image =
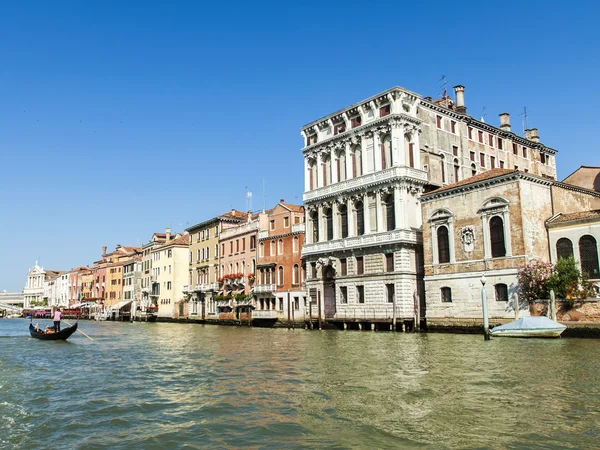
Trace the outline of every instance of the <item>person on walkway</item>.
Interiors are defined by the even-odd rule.
[[[54,323],[54,328],[55,332],[59,332],[60,330],[60,323],[62,316],[62,312],[58,309],[57,309],[54,314],[54,319],[53,317]]]

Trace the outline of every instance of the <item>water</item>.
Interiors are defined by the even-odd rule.
[[[66,342],[42,342],[28,337],[26,320],[4,319],[0,321],[0,448],[110,449],[209,448],[512,448],[597,448],[600,435],[600,347],[598,341],[575,339],[541,340],[493,339],[486,343],[481,336],[462,335],[286,330],[174,324],[135,324],[80,322],[81,329],[94,338],[92,342],[78,332]]]

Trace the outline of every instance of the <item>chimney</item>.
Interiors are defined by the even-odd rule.
[[[464,86],[460,85],[459,85],[452,87],[455,91],[456,101],[456,111],[460,113],[466,113],[466,108],[464,104]]]
[[[510,118],[510,114],[508,113],[501,113],[500,115],[499,113],[500,121],[500,129],[503,131],[511,132]]]
[[[107,246],[102,246],[102,256],[105,256],[106,254]]]
[[[525,130],[525,135],[526,139],[530,140],[537,143],[537,142],[541,141],[539,140],[539,136],[537,128],[531,128],[533,129],[529,129]]]
[[[168,242],[170,240],[171,234],[171,228],[166,228],[166,241]]]
[[[282,203],[284,203],[284,199],[280,199],[280,203],[284,204]]]

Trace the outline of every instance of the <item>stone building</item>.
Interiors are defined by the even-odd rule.
[[[158,308],[157,313],[158,317],[171,318],[184,317],[188,315],[187,303],[184,299],[184,286],[187,282],[189,270],[188,257],[189,234],[177,234],[173,237],[167,232],[165,243],[152,249],[152,277],[153,291],[151,295],[155,295],[159,298],[157,302]]]
[[[600,167],[594,166],[582,166],[564,179],[563,182],[572,185],[578,186],[589,190],[593,190],[600,193]]]
[[[249,286],[253,286],[254,308],[251,318],[255,321],[262,321],[273,322],[278,320],[304,322],[305,318],[306,295],[302,286],[304,279],[304,271],[302,266],[301,251],[304,242],[305,226],[304,207],[296,205],[287,204],[283,200],[267,213],[268,228],[258,232],[258,254],[256,271],[248,275]]]
[[[141,301],[141,286],[142,272],[141,251],[123,262],[123,302],[130,302],[131,304],[130,310],[132,318],[142,312]]]
[[[142,263],[141,286],[141,311],[150,314],[156,313],[158,306],[158,300],[160,291],[157,281],[153,279],[153,261],[152,250],[157,247],[165,243],[167,234],[170,236],[170,228],[167,228],[166,233],[154,233],[150,241],[142,246]]]
[[[500,127],[495,127],[467,115],[464,100],[464,86],[455,86],[456,102],[447,97],[436,100],[396,87],[310,123],[302,128],[305,180],[303,200],[306,208],[306,241],[303,251],[307,274],[306,286],[312,308],[331,322],[344,321],[390,322],[393,317],[408,320],[421,316],[424,300],[420,193],[463,180],[494,168],[518,169],[552,181],[556,177],[555,150],[540,143],[537,129],[527,130],[524,138],[511,132],[510,117],[507,113],[500,114]]]
[[[513,169],[493,169],[470,178],[435,190],[422,196],[423,230],[427,326],[450,325],[453,319],[466,319],[481,320],[481,275],[485,274],[489,314],[491,318],[511,318],[515,316],[515,301],[517,297],[517,271],[533,258],[548,262],[550,251],[545,221],[558,211],[569,213],[600,204],[600,194]]]
[[[36,306],[50,306],[50,300],[54,301],[55,291],[54,281],[58,276],[60,272],[52,270],[44,270],[36,261],[35,265],[28,271],[28,278],[23,292],[24,298],[24,308],[27,309]]]
[[[215,299],[219,290],[220,265],[221,257],[219,241],[221,232],[237,225],[247,220],[247,214],[233,209],[233,210],[192,226],[186,229],[190,236],[189,249],[189,278],[188,283],[184,288],[184,292],[189,299],[188,309],[191,316],[204,319],[208,317],[216,317],[217,309]]]

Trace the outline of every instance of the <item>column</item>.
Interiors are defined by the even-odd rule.
[[[483,243],[484,249],[484,259],[488,259],[491,258],[491,249],[489,239],[489,232],[487,216],[483,215],[481,216],[482,224]]]
[[[511,230],[508,211],[504,211],[503,214],[504,228],[505,244],[506,252],[506,256],[512,256],[511,234]]]
[[[329,184],[333,184],[339,182],[338,172],[337,168],[338,164],[338,158],[336,154],[337,153],[334,149],[330,153],[330,175],[331,183]]]
[[[340,203],[336,201],[334,201],[332,205],[332,218],[333,222],[332,226],[333,230],[333,240],[335,240],[340,239],[341,235],[341,227],[339,209]]]
[[[310,172],[310,167],[308,157],[304,157],[304,191],[306,192],[310,191],[310,175],[309,170]]]
[[[361,137],[361,153],[362,173],[363,175],[371,172],[373,167],[373,148],[372,135],[370,132],[369,134]]]
[[[374,152],[373,150],[374,158],[374,171],[382,171],[382,161],[381,142],[379,134],[377,132],[373,134],[373,146]]]
[[[325,235],[326,229],[326,222],[324,218],[323,207],[323,205],[319,205],[318,208],[318,217],[319,231],[318,242],[323,242],[325,239],[322,237]]]
[[[352,162],[351,147],[351,143],[349,142],[345,142],[344,144],[345,148],[345,152],[346,156],[345,160],[346,170],[346,179],[350,179],[353,177],[352,174]]]
[[[407,165],[406,161],[408,161],[404,147],[404,138],[402,130],[400,123],[396,122],[392,122],[390,134],[391,134],[392,156],[392,165],[395,166]]]
[[[381,192],[379,189],[376,193],[375,202],[376,200],[376,209],[375,207],[377,218],[377,231],[380,232],[385,230],[383,212],[381,197]]]
[[[355,218],[356,216],[354,210],[354,203],[351,197],[346,200],[347,211],[348,225],[348,237],[354,237],[356,236],[355,225]]]
[[[453,220],[454,219],[450,218],[447,224],[449,237],[449,255],[450,263],[454,264],[455,262],[455,257],[454,236]]]
[[[394,202],[395,224],[395,229],[405,229],[404,216],[404,210],[402,202],[402,191],[398,185],[394,185]]]
[[[368,194],[364,194],[362,199],[363,205],[364,229],[366,235],[371,233],[370,220],[369,202],[369,198]]]

